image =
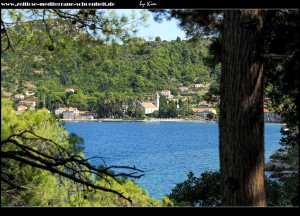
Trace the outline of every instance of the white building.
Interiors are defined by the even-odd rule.
[[[24,99],[26,97],[22,94],[17,94],[13,96],[15,97],[13,98],[18,99]]]
[[[162,89],[161,94],[167,97],[168,98],[172,97],[171,96],[171,91],[169,90],[163,90]]]
[[[71,107],[67,108],[63,107],[65,108],[59,108],[55,110],[55,115],[57,115],[61,114],[66,111],[69,111],[74,113],[77,114],[79,113],[79,110],[76,108]]]
[[[25,95],[29,97],[29,96],[33,96],[35,93],[28,91],[30,90],[25,90],[24,93],[25,91]]]
[[[156,93],[154,97],[154,101],[150,102],[144,102],[139,104],[139,107],[141,107],[144,113],[147,114],[153,113],[154,111],[158,111],[159,109],[159,99],[160,97],[158,93]]]

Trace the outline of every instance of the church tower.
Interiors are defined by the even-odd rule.
[[[154,104],[159,110],[159,100],[160,96],[159,96],[158,92],[157,92],[154,97]]]

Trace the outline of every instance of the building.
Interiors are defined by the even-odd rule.
[[[154,100],[149,102],[143,102],[139,104],[138,103],[138,107],[140,107],[143,111],[146,114],[150,114],[154,112],[154,111],[158,111],[159,109],[159,99],[160,97],[158,93],[157,92],[154,96]]]
[[[216,110],[213,108],[194,108],[192,109],[196,116],[202,117],[202,118],[206,119],[208,114],[210,113],[217,114]]]
[[[169,90],[162,90],[161,93],[161,95],[166,96],[164,97],[170,98],[171,96],[171,91]]]
[[[67,110],[62,113],[63,117],[63,119],[76,119],[76,115],[78,114],[72,111]]]
[[[15,97],[13,98],[17,99],[21,99],[21,100],[25,98],[26,97],[22,94],[17,94],[13,96]]]
[[[37,110],[38,113],[47,112],[45,113],[49,113],[51,112],[47,109],[41,109]]]
[[[67,108],[61,108],[61,107],[55,110],[55,115],[57,115],[61,114],[66,111],[76,112],[74,113],[78,114],[79,112],[80,111],[76,108],[71,107]]]
[[[22,105],[18,106],[17,110],[19,111],[20,110],[26,110],[28,108],[25,106]]]
[[[281,117],[281,116],[275,113],[271,113],[268,109],[264,108],[264,121],[267,122],[271,122],[278,123],[282,122]]]
[[[66,88],[65,91],[65,93],[74,93],[75,92],[73,88]]]
[[[36,102],[34,101],[22,100],[18,103],[21,105],[23,105],[27,106],[32,110],[34,110],[36,105]]]
[[[189,88],[187,87],[179,87],[179,89],[181,92],[185,92],[189,90]]]
[[[61,114],[65,111],[67,111],[67,108],[59,108],[55,110],[55,115],[57,115]]]
[[[195,84],[195,86],[193,87],[198,88],[205,88],[206,86],[202,84]]]
[[[29,96],[33,96],[35,93],[28,91],[30,90],[25,90],[24,93],[25,91],[25,95],[29,97]]]
[[[16,113],[17,115],[21,114],[25,112],[25,110],[17,110]]]
[[[93,119],[97,117],[97,113],[93,111],[80,111],[78,115],[74,117],[76,118],[74,119]]]
[[[201,106],[208,106],[209,104],[207,101],[203,100],[204,101],[200,101],[199,104]]]

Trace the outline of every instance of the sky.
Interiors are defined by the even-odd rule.
[[[179,36],[182,40],[186,38],[185,34],[182,30],[177,27],[177,21],[173,19],[170,21],[165,21],[165,20],[161,23],[154,21],[151,11],[147,13],[151,16],[149,16],[148,21],[149,27],[145,28],[141,26],[138,33],[137,34],[138,37],[141,37],[147,40],[154,40],[156,36],[158,36],[163,40],[168,40],[166,41],[175,40]],[[130,15],[132,11],[132,9],[116,9],[115,11],[119,14]],[[138,16],[140,10],[136,8],[136,13]]]

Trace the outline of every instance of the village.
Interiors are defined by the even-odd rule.
[[[17,104],[16,114],[21,114],[29,110],[36,110],[36,112],[44,112],[53,113],[57,119],[64,121],[113,121],[132,120],[169,121],[218,121],[218,108],[220,100],[218,96],[213,102],[204,100],[199,101],[196,103],[190,103],[189,98],[179,95],[175,96],[171,94],[171,90],[165,89],[159,92],[158,92],[147,98],[151,100],[141,100],[133,104],[142,114],[140,118],[124,118],[129,107],[128,103],[119,108],[122,110],[123,116],[116,117],[114,116],[109,116],[109,118],[103,118],[99,117],[98,112],[94,110],[79,110],[78,108],[70,106],[68,100],[65,106],[61,106],[56,109],[50,111],[45,105],[42,109],[36,109],[37,103],[34,91],[30,91],[26,89],[22,93],[13,95],[16,104]],[[183,116],[178,114],[177,116],[170,118],[160,118],[154,114],[159,112],[160,106],[160,98],[163,97],[169,102],[175,103],[177,111],[184,109],[180,105],[180,100],[185,102],[192,112]],[[271,112],[266,108],[263,109],[265,122],[281,123],[281,119],[280,115]],[[74,88],[66,88],[65,93],[70,95],[75,93]],[[183,93],[191,90],[187,87],[179,87],[179,92]],[[194,88],[206,89],[206,86],[202,84],[195,84]]]

